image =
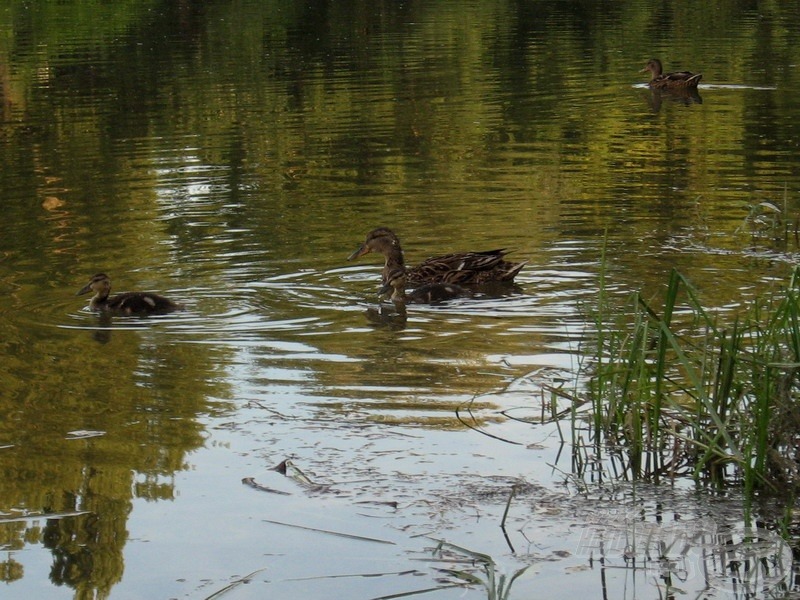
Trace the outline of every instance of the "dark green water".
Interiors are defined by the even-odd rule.
[[[205,598],[246,574],[265,569],[229,597],[369,598],[437,585],[435,568],[413,561],[430,549],[415,536],[423,532],[493,556],[509,573],[533,563],[508,598],[604,593],[573,528],[587,515],[554,517],[541,507],[560,504],[554,430],[510,422],[503,410],[538,411],[542,383],[574,382],[587,307],[595,299],[605,236],[610,289],[622,297],[633,289],[658,294],[673,267],[690,277],[709,306],[729,312],[786,281],[797,258],[797,243],[764,235],[773,203],[790,226],[797,221],[800,181],[800,11],[793,3],[569,2],[261,2],[112,2],[7,2],[0,9],[0,555],[4,598]],[[345,258],[380,224],[400,234],[409,263],[454,250],[506,247],[527,264],[512,290],[435,307],[413,307],[406,321],[374,318],[381,261],[372,254],[352,264]],[[157,290],[187,305],[183,313],[147,319],[98,319],[74,293],[99,270],[111,274],[116,290]],[[655,55],[668,67],[704,72],[700,101],[652,95],[639,71]],[[241,485],[242,478],[270,479],[269,468],[287,457],[336,491],[308,493],[294,486],[289,500]],[[517,511],[510,545],[494,527],[516,477],[540,485]],[[394,541],[377,549],[266,523],[266,519]],[[475,418],[488,431],[521,444],[514,447],[465,428],[455,413],[472,399]],[[709,504],[667,495],[667,500],[701,523]],[[433,597],[488,597],[481,586],[437,591]],[[421,577],[341,578],[335,575],[402,572],[417,568]],[[635,598],[656,598],[662,590],[644,575]],[[612,597],[624,597],[625,575],[609,579]],[[708,587],[693,576],[686,588]]]

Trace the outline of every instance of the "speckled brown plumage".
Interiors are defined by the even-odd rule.
[[[649,60],[644,68],[641,72],[645,72],[649,71],[651,75],[649,86],[656,89],[687,89],[696,88],[702,78],[702,74],[696,74],[686,71],[667,73],[663,73],[662,62],[658,59],[654,58]]]
[[[89,302],[89,309],[97,311],[107,311],[111,313],[122,315],[140,315],[169,313],[181,309],[180,305],[165,297],[154,293],[146,292],[125,292],[109,297],[111,289],[111,280],[105,273],[98,273],[92,277],[88,283],[78,291],[76,295],[86,294],[91,291],[96,292]]]
[[[525,264],[505,261],[504,257],[507,253],[505,249],[501,249],[477,252],[460,252],[430,258],[413,267],[405,267],[403,252],[398,237],[389,228],[381,227],[371,231],[367,236],[365,241],[347,260],[351,260],[372,252],[380,253],[386,258],[382,275],[383,283],[388,283],[389,274],[399,268],[405,271],[407,284],[412,285],[421,285],[431,283],[447,283],[459,285],[465,285],[495,282],[511,282]]]

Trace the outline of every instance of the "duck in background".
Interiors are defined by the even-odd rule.
[[[383,254],[385,261],[382,278],[384,284],[388,284],[390,274],[399,269],[404,271],[407,283],[413,285],[436,284],[447,284],[466,285],[496,282],[511,282],[525,264],[505,261],[504,257],[507,253],[505,249],[501,249],[478,252],[462,252],[432,257],[413,267],[406,268],[402,249],[398,238],[393,231],[385,227],[380,227],[369,232],[364,243],[347,258],[353,260],[371,252]]]
[[[89,304],[89,308],[94,311],[102,311],[125,316],[137,315],[163,314],[183,309],[182,306],[163,296],[149,292],[125,292],[109,297],[111,289],[111,280],[105,273],[98,273],[92,277],[86,285],[75,294],[82,295],[91,291],[95,293]]]
[[[395,268],[388,274],[388,280],[379,291],[380,296],[385,297],[391,292],[388,299],[397,304],[415,303],[420,304],[433,304],[471,295],[469,290],[454,284],[446,283],[429,283],[417,288],[410,292],[406,293],[407,275],[405,269]]]
[[[696,89],[702,77],[701,73],[696,74],[686,71],[663,73],[663,67],[660,59],[651,58],[640,72],[651,72],[651,78],[649,85],[651,88],[664,90],[677,90]]]

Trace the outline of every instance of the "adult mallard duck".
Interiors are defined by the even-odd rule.
[[[388,274],[388,280],[379,291],[379,295],[384,297],[391,292],[390,300],[396,303],[404,303],[429,304],[442,302],[456,298],[471,295],[468,290],[457,285],[449,283],[432,283],[423,285],[408,293],[406,292],[407,276],[406,270],[402,268],[395,268]]]
[[[650,87],[658,89],[683,89],[696,88],[702,78],[702,73],[696,74],[686,71],[668,73],[664,74],[662,64],[659,59],[654,58],[649,60],[641,72],[645,72],[649,71],[651,74]]]
[[[80,295],[93,291],[95,295],[91,298],[89,306],[91,310],[109,312],[122,315],[140,315],[169,313],[181,309],[180,305],[165,297],[154,293],[146,292],[125,292],[109,297],[111,289],[111,280],[105,273],[98,273],[92,277],[88,283],[75,294]]]
[[[406,268],[403,254],[398,237],[389,228],[381,227],[370,231],[364,243],[347,258],[351,260],[372,252],[383,254],[385,261],[382,277],[384,283],[388,283],[390,273],[398,269],[405,270],[407,284],[418,285],[430,283],[443,283],[463,285],[496,282],[511,282],[523,267],[525,263],[514,263],[502,260],[507,253],[505,249],[501,249],[478,252],[468,252],[454,253],[430,258],[414,267]]]

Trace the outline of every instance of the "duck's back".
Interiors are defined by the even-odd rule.
[[[104,308],[114,312],[127,315],[142,314],[161,314],[175,311],[181,308],[178,304],[167,298],[157,294],[146,292],[123,292],[112,297],[106,302]]]
[[[513,263],[503,260],[507,253],[505,249],[498,249],[489,251],[456,253],[430,258],[408,270],[408,280],[410,284],[423,283],[462,284],[464,285],[484,283],[492,281],[512,281],[525,263]]]

